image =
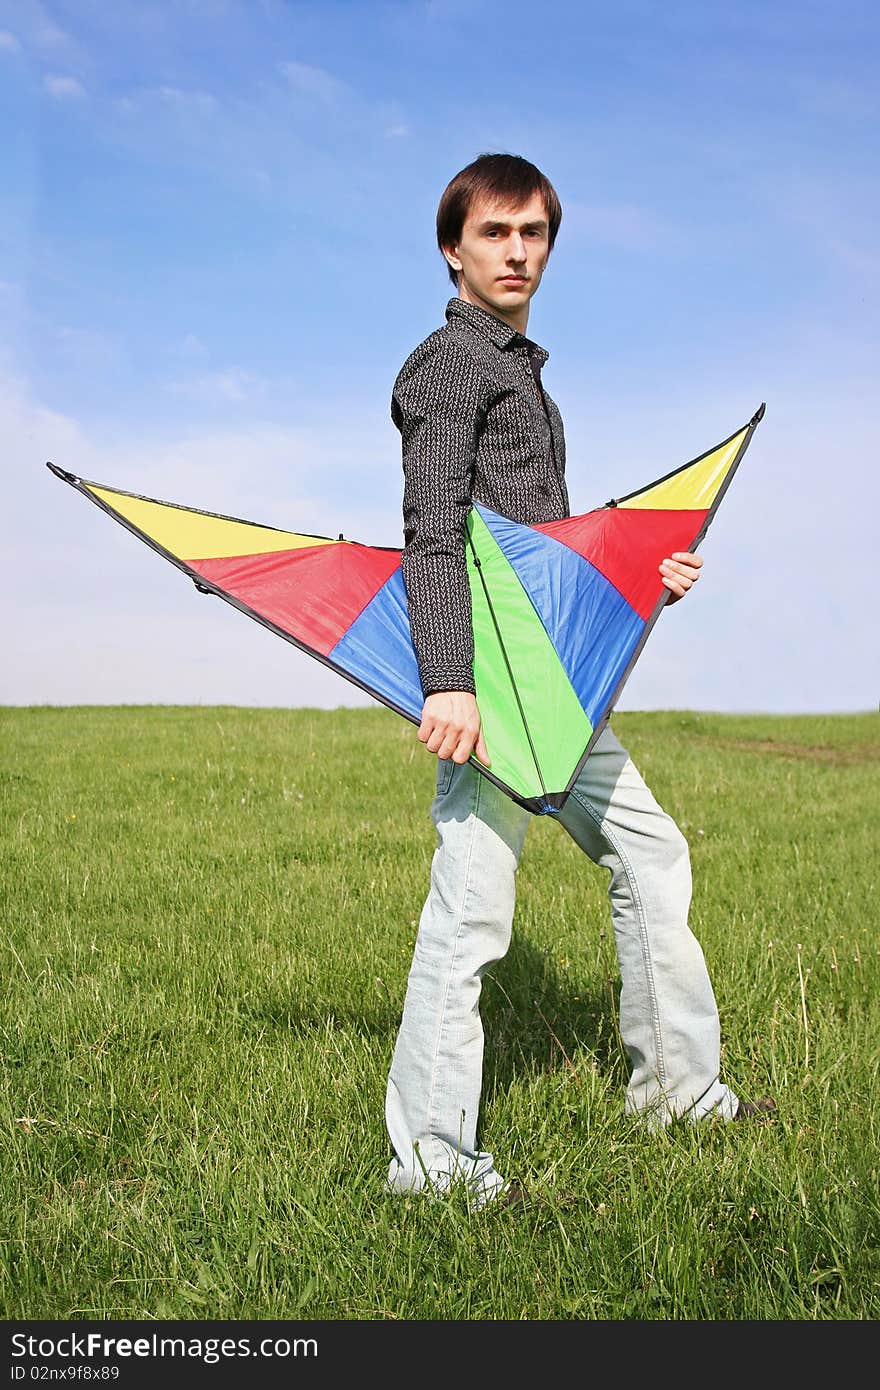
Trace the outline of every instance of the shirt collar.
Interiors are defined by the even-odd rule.
[[[448,322],[455,318],[460,318],[477,332],[488,338],[497,347],[503,350],[512,346],[525,345],[531,354],[538,359],[539,366],[543,366],[550,356],[548,351],[495,316],[482,308],[458,297],[449,300],[445,310]]]

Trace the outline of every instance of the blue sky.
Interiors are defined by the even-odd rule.
[[[108,485],[293,529],[400,546],[400,448],[388,411],[392,382],[406,354],[441,322],[452,289],[433,239],[437,199],[451,176],[484,149],[520,152],[546,171],[563,200],[563,224],[528,329],[551,353],[543,378],[565,417],[572,510],[585,511],[676,467],[734,431],[766,400],[768,412],[704,545],[705,571],[696,591],[661,619],[618,705],[622,709],[675,707],[802,712],[877,708],[878,331],[878,9],[870,3],[513,3],[177,0],[160,3],[0,0],[0,418],[7,566],[0,701],[7,704],[124,702],[326,706],[369,704],[364,693],[225,605],[200,598],[186,580],[49,475],[44,460]]]

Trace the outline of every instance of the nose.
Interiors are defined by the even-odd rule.
[[[526,261],[526,253],[523,239],[520,233],[516,232],[512,232],[508,244],[508,260],[515,263],[520,263]]]

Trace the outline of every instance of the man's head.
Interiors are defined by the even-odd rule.
[[[483,154],[451,179],[440,200],[437,216],[437,241],[460,296],[520,325],[527,321],[529,300],[537,290],[561,221],[561,205],[552,184],[533,164],[518,155]]]

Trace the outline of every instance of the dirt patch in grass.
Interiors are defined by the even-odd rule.
[[[764,754],[830,764],[854,764],[864,762],[880,761],[880,744],[865,743],[839,746],[803,744],[792,742],[786,742],[769,739],[755,740],[714,737],[707,737],[702,741],[720,748]]]

